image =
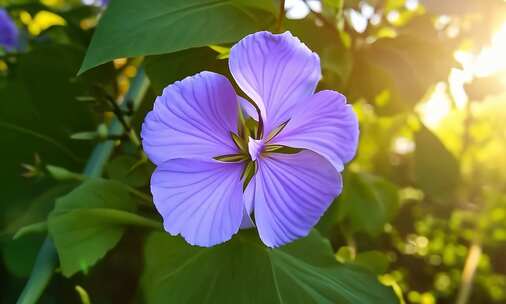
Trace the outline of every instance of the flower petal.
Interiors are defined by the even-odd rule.
[[[258,121],[258,115],[257,111],[253,105],[247,100],[239,96],[238,97],[239,103],[243,112],[247,118],[248,117],[252,118],[256,121]]]
[[[233,88],[229,81],[222,75],[210,72],[203,72],[174,83],[165,88],[162,95],[156,99],[153,110],[146,116],[141,132],[143,148],[152,162],[158,165],[170,159],[180,158],[210,160],[214,157],[229,154],[234,154],[238,151],[230,136],[230,132],[237,132],[238,100]]]
[[[317,93],[302,103],[300,103],[294,111],[292,117],[285,127],[270,143],[284,145],[296,148],[302,148],[311,150],[323,156],[334,165],[338,171],[342,171],[345,163],[349,162],[355,155],[358,143],[359,131],[358,120],[351,106],[346,103],[346,98],[342,95],[334,91],[325,90]]]
[[[19,46],[19,31],[14,22],[5,9],[1,8],[0,9],[0,47],[4,47],[7,51],[11,51]]]
[[[341,192],[342,186],[341,176],[327,160],[314,152],[308,150],[304,150],[296,154],[273,154],[266,158],[258,159],[258,172],[254,179],[255,186],[254,203],[254,211],[256,224],[262,241],[269,247],[277,247],[307,235],[337,195]]]
[[[242,221],[244,209],[242,187],[240,176],[243,165],[235,163],[222,163],[211,161],[204,161],[184,159],[174,159],[166,162],[157,167],[151,179],[151,189],[155,205],[158,211],[163,217],[165,230],[172,235],[181,234],[189,244],[208,247],[227,241],[237,232]]]
[[[321,77],[321,71],[319,57],[309,49],[289,32],[277,35],[267,32],[258,32],[244,38],[232,47],[229,59],[230,70],[238,85],[259,107],[263,118],[265,135],[289,118],[291,109],[300,101],[313,94],[317,84]]]

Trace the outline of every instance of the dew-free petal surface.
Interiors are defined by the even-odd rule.
[[[349,162],[355,155],[357,149],[359,134],[359,127],[357,117],[350,105],[346,103],[346,98],[342,95],[334,91],[325,90],[317,93],[298,105],[294,111],[290,120],[283,130],[270,142],[276,144],[284,145],[296,148],[302,148],[311,150],[321,155],[331,162],[338,171],[342,171],[345,163]]]
[[[230,136],[230,132],[237,132],[238,102],[236,94],[230,82],[222,75],[211,72],[203,72],[176,82],[164,89],[163,94],[156,99],[153,110],[148,113],[142,126],[141,136],[144,150],[152,162],[158,165],[168,160],[178,158],[209,160],[217,156],[237,153],[237,149]]]
[[[304,150],[296,154],[273,154],[258,160],[258,172],[254,179],[254,212],[256,224],[261,239],[268,247],[277,247],[307,235],[337,195],[341,192],[342,186],[341,176],[325,158],[309,150]]]
[[[273,34],[265,31],[252,34],[244,38],[232,47],[229,59],[229,65],[231,73],[239,86],[259,107],[264,121],[265,135],[289,118],[292,108],[299,102],[312,95],[321,76],[320,61],[318,55],[314,53],[289,32],[281,34]]]
[[[222,163],[215,161],[204,161],[184,159],[174,159],[159,165],[153,174],[151,180],[151,189],[156,208],[162,216],[165,230],[173,235],[182,235],[189,244],[209,247],[229,240],[238,230],[242,220],[244,207],[243,201],[242,184],[240,178],[242,165],[235,163]]]

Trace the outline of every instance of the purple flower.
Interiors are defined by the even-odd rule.
[[[18,46],[19,32],[14,22],[8,14],[5,9],[0,9],[0,47],[2,47],[8,51],[15,50]]]
[[[202,72],[169,85],[155,101],[153,110],[147,114],[142,127],[142,141],[145,152],[157,166],[151,180],[151,188],[156,208],[163,217],[165,230],[173,235],[181,234],[191,245],[210,246],[229,240],[241,227],[251,226],[253,217],[261,239],[268,247],[276,247],[307,235],[342,189],[341,170],[354,157],[358,142],[358,122],[355,114],[343,95],[333,91],[314,92],[321,75],[319,57],[288,32],[277,35],[266,32],[258,32],[244,38],[231,49],[229,64],[230,70],[239,87],[251,99],[252,103],[238,96],[230,82],[224,76],[210,72]],[[244,119],[242,112],[249,114]]]

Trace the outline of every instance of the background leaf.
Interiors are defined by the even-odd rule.
[[[337,200],[336,204],[338,208],[338,217],[351,232],[365,232],[375,237],[383,231],[383,226],[393,218],[399,206],[399,199],[397,187],[383,178],[363,173],[359,173],[347,172],[344,178],[346,185],[341,195]]]
[[[458,161],[448,150],[436,135],[423,126],[415,135],[415,139],[416,149],[414,154],[415,172],[415,179],[416,185],[422,189],[426,195],[433,197],[447,198],[453,194],[459,184],[460,176],[460,170]]]
[[[206,70],[222,74],[228,74],[228,60],[217,60],[218,53],[208,47],[202,47],[176,52],[171,54],[152,56],[147,57],[145,63],[146,72],[152,84],[153,88],[157,95],[161,94],[163,89],[168,85],[176,81],[200,72]]]
[[[120,155],[109,162],[106,167],[106,172],[109,178],[116,180],[133,187],[141,187],[147,185],[154,168],[152,164],[146,161],[139,163],[140,160],[134,157],[127,155]]]
[[[124,231],[124,226],[100,216],[96,213],[87,213],[86,210],[97,210],[97,207],[107,212],[107,209],[129,211],[135,211],[135,202],[130,196],[125,187],[117,182],[98,179],[94,179],[86,182],[65,196],[59,198],[56,202],[55,208],[50,214],[48,220],[48,228],[58,253],[61,268],[64,275],[69,277],[79,271],[85,271],[94,264],[118,243]]]

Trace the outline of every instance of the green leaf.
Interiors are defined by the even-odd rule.
[[[57,199],[54,210],[50,214],[48,218],[48,228],[58,253],[62,272],[67,278],[79,271],[86,271],[88,267],[92,266],[117,244],[123,234],[125,221],[118,220],[117,212],[123,212],[128,214],[135,209],[135,203],[123,185],[114,181],[99,179],[92,179],[85,182],[67,195]]]
[[[415,140],[416,148],[414,154],[414,160],[415,182],[418,187],[423,190],[426,196],[440,198],[447,198],[453,194],[460,181],[460,173],[459,162],[454,156],[444,145],[437,136],[423,126],[415,135]]]
[[[7,213],[6,217],[11,219],[8,224],[0,233],[0,250],[4,266],[9,272],[17,277],[27,277],[32,269],[38,251],[43,241],[44,235],[28,235],[19,239],[13,239],[14,234],[21,229],[34,223],[38,223],[45,221],[54,204],[55,199],[71,190],[74,185],[73,183],[67,183],[63,184],[58,184],[48,189],[43,193],[35,198],[29,201],[28,205],[25,205],[23,211],[20,215],[11,215]],[[9,206],[3,205],[6,209]]]
[[[228,74],[228,67],[227,62],[216,58],[216,52],[206,46],[202,48],[196,48],[177,52],[165,55],[149,56],[145,61],[145,66],[146,72],[156,93],[159,95],[166,86],[176,81],[200,72],[206,70],[223,74]]]
[[[125,0],[121,1],[112,1],[102,17],[94,35],[79,73],[116,58],[169,53],[190,48],[199,47],[207,45],[233,42],[252,32],[266,28],[273,19],[272,12],[268,12],[273,6],[271,1],[221,0],[174,0],[169,2],[162,0]]]
[[[382,232],[385,224],[393,218],[398,208],[399,203],[398,190],[396,186],[381,177],[370,175],[371,174],[347,172],[344,178],[345,187],[337,202],[338,206],[338,215],[339,220],[344,222],[351,232],[365,232],[372,236],[376,236]]]
[[[1,249],[2,261],[7,271],[17,277],[27,277],[32,269],[35,258],[43,240],[43,236],[39,235],[30,235],[22,239],[11,240],[2,244]]]
[[[225,244],[209,248],[192,247],[177,237],[172,237],[165,233],[154,233],[147,239],[145,247],[145,269],[141,281],[147,304],[170,303],[291,303],[340,303],[381,304],[398,303],[391,289],[381,285],[375,277],[357,268],[338,264],[333,255],[329,243],[314,232],[307,237],[278,249],[267,249],[259,240],[255,230],[243,231]]]
[[[143,161],[131,156],[125,155],[120,155],[109,162],[106,166],[106,172],[109,178],[117,180],[122,182],[133,187],[141,187],[146,185],[149,181],[153,168],[152,164],[147,161]]]

